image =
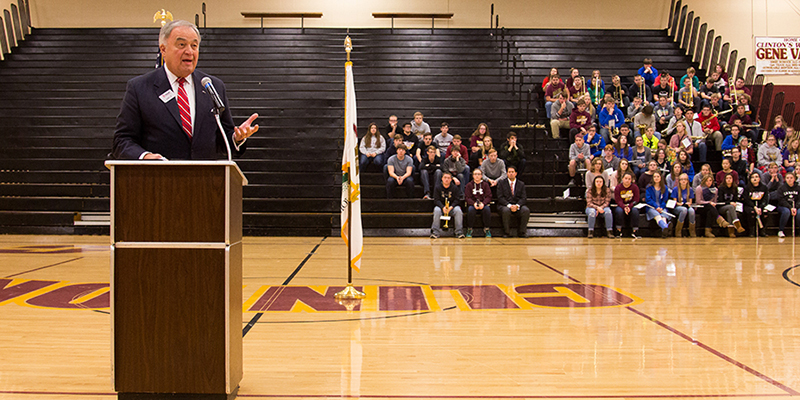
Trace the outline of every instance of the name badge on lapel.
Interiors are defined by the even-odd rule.
[[[166,103],[176,97],[175,92],[174,94],[173,90],[169,89],[160,95],[159,97],[163,103]]]

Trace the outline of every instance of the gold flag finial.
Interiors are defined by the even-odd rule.
[[[349,36],[350,35],[347,35],[345,41],[345,50],[347,54],[347,60],[349,63],[350,59],[350,54],[352,50],[352,42]]]
[[[166,21],[171,21],[173,20],[173,16],[171,12],[164,10],[166,9],[162,9],[160,10],[155,13],[153,21],[154,23],[160,19],[161,21],[161,26],[163,26],[168,22]]]

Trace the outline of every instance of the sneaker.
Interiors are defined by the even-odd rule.
[[[638,231],[634,231],[631,233],[631,237],[634,239],[641,239],[640,235],[639,237],[638,235]]]
[[[432,200],[432,198],[429,194],[425,194],[423,197],[423,200]]]
[[[458,233],[457,236],[458,239],[464,239],[465,237],[466,236],[462,233]]]
[[[466,237],[467,238],[472,238],[472,228],[467,228]]]
[[[577,186],[576,182],[574,178],[571,178],[567,186],[570,187],[575,187]]]
[[[491,231],[488,229],[484,229],[484,233],[486,238],[491,238],[492,236]]]
[[[587,238],[591,239],[592,237],[593,239],[593,230],[589,230],[587,236]]]
[[[779,231],[777,235],[779,239],[780,238],[785,238],[786,235],[785,235],[783,231]]]
[[[614,239],[615,237],[613,233],[614,232],[610,230],[608,231],[607,232],[607,237],[610,239]]]
[[[439,235],[435,233],[431,233],[430,238],[433,239],[438,239],[439,237]]]

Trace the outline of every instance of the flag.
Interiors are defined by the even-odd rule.
[[[361,218],[361,203],[360,180],[358,168],[359,162],[356,151],[358,146],[357,129],[356,99],[352,71],[352,63],[348,61],[345,66],[345,126],[344,148],[342,162],[342,168],[341,235],[350,250],[349,258],[351,267],[359,272],[363,247],[363,236]]]

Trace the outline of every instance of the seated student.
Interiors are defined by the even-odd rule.
[[[758,169],[763,173],[768,169],[771,163],[774,163],[782,167],[783,161],[781,152],[776,143],[776,139],[771,134],[767,138],[766,142],[758,147],[757,160],[758,160],[757,165]],[[781,167],[780,167],[781,175],[785,174],[785,170]]]
[[[770,194],[770,203],[777,203],[777,194],[780,187],[784,182],[784,176],[780,173],[779,166],[775,163],[771,163],[768,168],[767,173],[760,173],[762,178],[762,182],[766,185]],[[754,172],[759,173],[758,170]]]
[[[442,122],[441,124],[440,133],[433,138],[433,142],[439,151],[440,155],[444,155],[452,142],[453,136],[449,134],[449,126],[448,122]]]
[[[773,128],[771,132],[770,132],[776,139],[778,141],[779,147],[785,148],[788,144],[788,142],[785,142],[786,136],[786,130],[784,127],[784,123],[782,115],[776,115],[774,118]],[[743,120],[742,124],[746,124]],[[738,107],[737,112],[738,114]]]
[[[550,69],[550,73],[543,80],[542,85],[542,89],[545,90],[546,89],[548,84],[551,80],[554,75],[558,75],[558,69],[554,67]]]
[[[374,123],[370,123],[367,130],[367,134],[362,139],[359,147],[360,153],[360,170],[365,171],[367,167],[371,164],[378,168],[379,171],[383,169],[384,161],[384,154],[386,150],[386,142],[382,135],[378,132],[378,126]]]
[[[604,88],[604,83],[598,78],[592,77],[588,83],[588,93],[590,103],[596,107],[603,107],[603,101],[605,94]]]
[[[649,105],[643,108],[641,112],[635,115],[633,119],[633,123],[635,136],[642,136],[648,128],[652,128],[654,131],[656,136],[660,139],[663,136],[659,133],[655,132],[656,124],[656,119],[653,113],[653,107]]]
[[[642,103],[641,98],[635,97],[627,109],[626,114],[626,120],[630,121],[634,121],[635,116],[643,110],[646,105]]]
[[[740,177],[737,171],[732,169],[732,161],[728,158],[724,158],[721,163],[722,169],[716,173],[715,177],[715,181],[718,186],[722,185],[725,181],[725,177],[729,175],[733,177],[734,186],[739,187]]]
[[[600,135],[596,133],[596,128],[591,124],[583,137],[585,143],[589,146],[592,157],[598,157],[602,156],[603,150],[606,145],[604,140]],[[574,136],[582,133],[574,128],[570,133]]]
[[[681,164],[676,163],[671,166],[670,173],[666,177],[666,184],[668,189],[672,190],[678,183],[680,175],[683,174]]]
[[[585,135],[588,133],[589,127],[593,126],[591,114],[587,110],[587,103],[585,99],[580,99],[572,110],[570,117],[569,126],[571,130],[576,129]]]
[[[501,148],[498,155],[504,162],[507,167],[514,165],[518,173],[523,173],[526,161],[524,149],[517,143],[517,135],[514,131],[507,134],[507,141]]]
[[[686,125],[682,123],[677,123],[675,126],[675,132],[672,136],[669,143],[669,147],[677,152],[684,151],[689,155],[693,154],[694,149],[694,145],[691,138],[688,133],[686,129]]]
[[[630,103],[628,97],[626,88],[622,86],[620,78],[618,75],[613,75],[611,83],[607,89],[607,93],[613,98],[617,107],[621,110],[625,111]]]
[[[680,150],[677,154],[675,162],[682,166],[682,172],[687,174],[691,182],[694,178],[695,173],[694,168],[688,153],[684,150]]]
[[[723,156],[725,156],[726,152],[730,152],[733,148],[737,148],[739,146],[739,142],[741,138],[740,135],[740,127],[736,125],[730,125],[730,135],[725,137],[721,146],[721,149],[723,153]]]
[[[719,214],[725,217],[729,225],[728,227],[729,237],[735,238],[737,233],[741,233],[745,231],[739,219],[736,209],[737,204],[741,202],[738,185],[738,181],[735,181],[733,175],[726,175],[724,180],[717,190],[717,195],[718,201],[717,206]]]
[[[687,216],[689,217],[689,224],[688,226],[690,237],[696,237],[696,222],[695,209],[691,206],[695,197],[695,192],[689,184],[689,179],[687,174],[683,173],[679,177],[677,183],[671,193],[671,198],[675,200],[675,206],[672,211],[677,217],[678,220],[675,226],[675,237],[682,237],[682,228]]]
[[[625,122],[624,114],[616,106],[613,99],[605,99],[605,105],[599,113],[599,123],[601,127],[600,132],[607,144],[608,143],[614,143],[618,140],[612,139],[617,135],[612,135],[612,131],[616,132],[616,129],[623,125]]]
[[[425,157],[419,163],[420,178],[423,188],[424,195],[423,199],[427,200],[431,199],[431,179],[435,183],[440,181],[442,161],[440,156],[436,154],[438,150],[431,144],[427,149]]]
[[[414,118],[411,122],[411,129],[412,133],[416,135],[418,139],[422,137],[425,133],[431,133],[430,125],[423,121],[423,114],[420,112],[414,112]]]
[[[684,124],[687,132],[690,132],[689,126],[686,119],[683,114],[685,109],[681,106],[679,106],[674,108],[673,112],[673,116],[669,120],[667,126],[661,133],[661,137],[664,138],[670,139],[676,128],[675,126],[679,123]]]
[[[473,179],[466,184],[465,191],[466,203],[468,207],[467,226],[467,230],[466,237],[471,239],[477,211],[481,213],[485,237],[490,238],[491,236],[490,228],[491,216],[490,205],[492,198],[491,189],[488,182],[483,179],[483,175],[480,169],[477,169],[472,172]]]
[[[795,171],[798,161],[800,161],[800,139],[792,139],[788,144],[782,155],[784,163],[784,167],[787,172]]]
[[[709,76],[711,77],[714,82],[714,85],[719,89],[721,94],[723,94],[725,89],[727,86],[727,82],[729,78],[725,77],[723,77],[720,73],[714,72],[712,72]]]
[[[655,152],[658,148],[658,144],[662,137],[657,136],[653,126],[648,126],[642,136],[638,136],[643,139],[643,145],[651,150],[651,152]]]
[[[596,175],[589,185],[587,185],[587,190],[585,196],[587,205],[585,211],[587,215],[588,223],[588,238],[592,238],[593,236],[597,216],[601,215],[605,220],[605,225],[608,238],[614,238],[613,231],[613,214],[610,207],[610,203],[612,196],[612,191],[607,187],[606,182],[601,175]]]
[[[414,190],[413,169],[413,162],[410,157],[405,156],[407,148],[404,144],[400,144],[396,149],[397,153],[388,159],[387,164],[387,168],[388,176],[386,184],[387,198],[394,198],[394,189],[401,185],[406,186],[407,198],[412,198]]]
[[[788,145],[793,139],[800,139],[800,134],[799,134],[795,131],[793,127],[789,126],[786,126],[785,130],[786,134],[784,142]]]
[[[470,143],[469,145],[470,153],[475,153],[481,150],[483,144],[483,140],[485,136],[491,136],[489,132],[488,125],[485,123],[480,123],[477,128],[472,134],[470,138]]]
[[[617,207],[614,211],[617,229],[621,238],[625,220],[628,219],[628,224],[632,229],[632,238],[639,239],[638,230],[639,210],[634,207],[640,200],[640,195],[639,188],[633,183],[633,174],[627,173],[622,176],[621,181],[616,187],[614,193],[615,200]]]
[[[403,138],[401,134],[396,134],[392,142],[387,148],[384,154],[384,159],[388,161],[388,158],[396,154],[396,149],[399,145],[403,144]],[[386,165],[384,164],[383,170],[386,171]]]
[[[725,70],[725,66],[721,64],[718,63],[713,66],[713,70],[712,74],[716,74],[718,79],[722,79],[726,83],[729,78],[728,74]]]
[[[797,212],[798,200],[800,200],[800,190],[796,182],[797,177],[793,171],[785,174],[785,182],[779,187],[777,195],[778,203],[777,212],[780,214],[778,238],[782,238],[786,236],[784,230],[790,218],[790,216],[795,219],[795,229],[800,223],[800,216]]]
[[[653,92],[659,96],[669,96],[670,103],[674,103],[674,95],[679,89],[678,84],[668,71],[664,70],[655,78],[653,86]]]
[[[704,163],[707,159],[708,143],[712,143],[716,151],[721,151],[721,147],[723,139],[721,133],[718,128],[718,122],[715,127],[714,121],[717,119],[712,115],[713,119],[711,119],[705,114],[708,108],[704,106],[703,111],[699,115],[695,116],[693,110],[689,109],[685,110],[685,117],[689,128],[688,132],[689,136],[696,139],[695,144],[699,153],[699,160]]]
[[[498,182],[507,178],[507,170],[504,161],[498,158],[498,152],[494,149],[490,149],[488,155],[488,159],[481,164],[480,169],[482,171],[483,179],[489,183],[492,188],[496,187]]]
[[[644,146],[644,139],[640,136],[635,138],[635,145],[632,150],[633,150],[633,156],[632,158],[633,170],[637,178],[643,173],[651,159],[651,152],[650,148]]]
[[[735,81],[735,87],[734,92],[736,93],[731,93],[730,84],[725,91],[723,98],[724,101],[733,105],[737,105],[739,104],[738,100],[745,95],[752,96],[750,89],[745,87],[744,78],[738,77]]]
[[[403,128],[398,126],[398,117],[395,115],[391,115],[388,120],[388,125],[385,127],[384,132],[390,141],[394,139],[395,134],[399,134]]]
[[[674,108],[668,100],[670,96],[659,96],[658,102],[654,107],[654,112],[656,119],[656,131],[660,132],[664,132],[668,125],[670,120],[674,115]]]
[[[487,135],[483,137],[482,143],[478,151],[471,153],[470,158],[468,163],[473,170],[478,168],[488,159],[490,150],[495,150],[493,145],[493,141],[491,137]]]
[[[734,147],[731,151],[731,155],[730,159],[731,165],[731,169],[737,172],[737,174],[739,177],[739,186],[745,187],[746,183],[745,179],[748,175],[753,172],[751,168],[750,170],[746,161],[741,158],[741,152],[738,147]]]
[[[640,99],[640,104],[643,106],[648,105],[653,103],[653,96],[651,86],[646,83],[641,75],[638,74],[634,76],[634,83],[630,86],[628,91],[631,105],[635,103],[637,98]]]
[[[748,233],[750,237],[754,237],[759,221],[762,225],[767,221],[762,217],[765,212],[764,208],[769,204],[769,191],[766,185],[762,184],[760,174],[754,172],[750,176],[748,184],[745,187],[742,197],[744,205],[743,209],[747,219]],[[766,225],[758,228],[759,236],[766,237]]]
[[[695,175],[692,181],[692,187],[695,188],[699,186],[702,182],[703,178],[707,176],[710,176],[715,179],[715,175],[714,175],[710,165],[706,163],[702,165],[699,173]],[[712,182],[710,187],[714,187],[716,185]]]
[[[430,132],[423,134],[423,140],[419,145],[415,152],[414,158],[415,166],[418,169],[423,160],[426,156],[429,147],[433,146],[437,157],[441,157],[441,154],[437,148],[433,144],[433,136]]]
[[[634,180],[635,177],[628,161],[624,159],[619,159],[619,166],[615,173],[611,174],[610,179],[610,187],[614,187],[618,186],[622,179],[626,174],[630,174]]]
[[[564,99],[567,99],[569,96],[569,92],[566,87],[566,86],[561,80],[558,74],[554,74],[549,81],[545,90],[545,107],[548,120],[551,119],[551,107],[553,103],[557,101],[559,95],[563,95]]]
[[[461,203],[462,192],[452,183],[453,177],[449,172],[444,172],[441,176],[441,181],[437,182],[435,186],[433,199],[434,201],[433,222],[431,226],[431,238],[436,239],[440,237],[442,233],[440,222],[442,216],[450,216],[454,226],[455,232],[455,236],[460,239],[465,237],[463,233],[463,214],[459,204]]]
[[[717,195],[716,191],[712,191],[714,177],[709,174],[702,179],[701,184],[695,190],[695,195],[696,203],[702,206],[695,211],[705,217],[705,237],[710,238],[714,238],[711,226],[715,221],[721,228],[728,228],[729,225],[723,217],[719,215],[717,207]]]
[[[504,237],[511,237],[510,220],[512,215],[518,219],[518,236],[523,238],[527,237],[527,225],[530,214],[530,209],[526,206],[527,198],[525,184],[521,180],[517,179],[517,168],[512,165],[507,168],[507,179],[501,180],[498,185],[496,202],[498,211],[501,216],[503,227]]]
[[[646,188],[645,192],[646,204],[650,207],[646,207],[646,216],[648,221],[655,219],[657,224],[662,230],[662,238],[668,237],[668,231],[670,216],[667,212],[666,208],[670,193],[665,184],[663,176],[660,171],[655,171],[652,175],[651,183]]]
[[[745,108],[743,104],[736,105],[736,111],[733,113],[728,121],[728,127],[738,126],[741,131],[740,133],[744,136],[746,136],[752,140],[759,138],[756,132],[752,127],[753,123],[751,116],[746,114]],[[780,138],[776,137],[776,141]]]
[[[701,107],[707,105],[711,108],[712,112],[718,114],[728,110],[730,107],[721,100],[721,94],[717,93],[713,93],[715,94],[711,94],[711,99],[707,102],[702,104]]]
[[[698,89],[693,86],[690,78],[686,77],[680,82],[683,82],[683,86],[681,88],[678,92],[678,100],[679,104],[688,109],[696,110],[701,103],[699,94]]]
[[[607,92],[606,86],[604,81],[601,76],[600,70],[593,70],[592,73],[591,77],[599,82],[600,86],[600,88],[604,91],[602,92]]]
[[[411,131],[411,123],[407,122],[408,123],[403,124],[403,131],[398,135],[396,134],[395,136],[401,136],[403,143],[406,147],[406,150],[410,159],[412,154],[416,152],[417,147],[419,147],[419,140],[417,136]]]
[[[580,81],[581,79],[579,70],[576,68],[570,68],[570,75],[565,82],[565,85],[568,87],[574,86],[573,85],[576,80]]]
[[[442,162],[441,170],[444,172],[448,172],[452,176],[453,182],[460,190],[464,195],[465,185],[469,179],[470,175],[470,169],[467,165],[465,160],[462,156],[462,153],[458,151],[452,151]]]
[[[603,168],[603,161],[601,157],[596,157],[592,159],[591,164],[589,169],[585,175],[585,187],[590,188],[595,177],[599,176],[603,177],[606,186],[609,186],[610,182],[610,178],[607,172]]]
[[[551,110],[548,114],[550,119],[551,132],[554,139],[558,139],[560,136],[560,128],[568,129],[570,126],[570,117],[574,107],[572,102],[568,101],[563,93],[559,93],[551,104]]]
[[[615,142],[614,146],[615,154],[618,158],[623,159],[630,161],[633,159],[633,149],[629,146],[628,141],[628,135],[619,134],[619,139]]]
[[[714,94],[719,94],[719,89],[715,86],[713,78],[709,76],[706,80],[704,85],[699,88],[699,93],[702,105],[710,104],[711,100],[711,96]]]
[[[582,135],[579,133],[574,136],[574,143],[570,146],[569,153],[569,160],[568,169],[570,177],[569,187],[579,186],[578,179],[576,176],[577,171],[579,167],[589,170],[592,157],[589,145],[585,143]]]
[[[620,162],[619,158],[614,155],[614,147],[608,143],[603,149],[603,153],[601,158],[603,165],[603,170],[613,169],[613,171],[617,171],[619,167]],[[617,185],[612,185],[609,187],[614,187]]]
[[[568,100],[574,104],[578,103],[586,92],[585,84],[582,78],[578,77],[578,79],[573,79],[567,82],[566,85],[568,89]]]
[[[453,151],[459,152],[462,159],[467,160],[468,158],[468,154],[467,147],[462,144],[462,139],[460,135],[454,135],[451,143],[446,150],[445,157],[450,157],[450,153]]]
[[[684,82],[685,79],[689,78],[691,84],[695,89],[699,91],[700,89],[700,81],[698,77],[696,75],[696,71],[694,67],[690,67],[688,68],[687,69],[687,73],[681,78],[679,82]]]
[[[664,148],[658,148],[655,152],[655,156],[652,157],[653,160],[656,161],[659,170],[663,172],[668,172],[671,168],[671,164]]]
[[[637,75],[642,77],[647,85],[652,87],[655,83],[656,78],[659,74],[658,70],[652,66],[652,60],[649,58],[645,58],[643,61],[643,66],[637,71]]]
[[[644,193],[648,185],[650,185],[652,181],[653,177],[656,172],[660,172],[658,169],[657,164],[655,160],[651,160],[646,164],[646,168],[638,179],[637,184],[639,188],[641,193]],[[663,179],[663,173],[662,176]]]

